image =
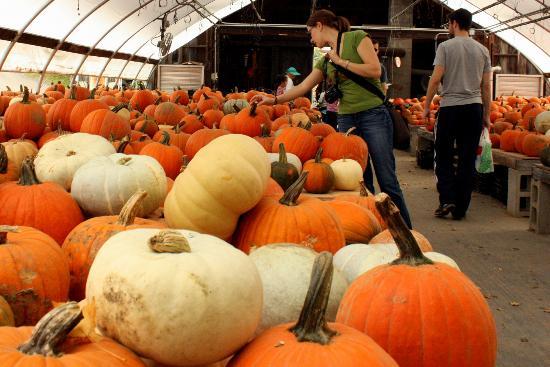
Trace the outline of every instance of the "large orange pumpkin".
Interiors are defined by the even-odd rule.
[[[7,136],[11,138],[18,138],[25,136],[29,139],[37,139],[42,133],[46,125],[46,114],[42,107],[37,103],[29,100],[29,90],[25,87],[22,101],[10,105],[5,112],[4,122],[4,126]]]
[[[117,233],[123,231],[140,228],[165,228],[163,224],[152,220],[136,218],[137,213],[140,209],[141,203],[147,194],[145,191],[137,191],[127,202],[121,210],[119,216],[102,216],[89,219],[81,223],[72,230],[67,237],[62,245],[62,249],[68,258],[71,277],[69,294],[71,300],[79,301],[85,298],[86,283],[89,271],[92,264],[98,251],[108,239]]]
[[[375,197],[367,188],[364,182],[362,180],[360,183],[360,191],[359,195],[346,194],[344,195],[339,195],[335,197],[335,200],[339,200],[348,201],[358,204],[369,210],[374,214],[381,226],[382,231],[387,228],[387,226],[383,218],[376,207]]]
[[[89,99],[85,99],[78,102],[73,108],[71,112],[70,119],[70,131],[75,132],[80,132],[81,125],[87,115],[93,111],[100,109],[109,110],[109,106],[103,102],[99,100],[95,100],[92,93]]]
[[[157,105],[154,114],[154,118],[158,124],[163,125],[177,125],[186,114],[178,104],[171,102],[164,102]]]
[[[195,132],[189,137],[185,146],[185,150],[184,152],[187,156],[190,161],[195,155],[201,149],[215,139],[221,136],[230,134],[227,130],[217,129],[202,129]]]
[[[84,220],[81,210],[75,200],[58,184],[51,182],[39,183],[34,171],[33,158],[29,157],[24,160],[22,164],[19,182],[11,181],[0,185],[0,201],[2,205],[0,212],[0,224],[29,226],[40,230],[54,238],[61,245],[67,234],[78,224]]]
[[[362,331],[371,337],[396,360],[400,367],[461,367],[466,366],[495,367],[497,342],[495,323],[485,299],[476,285],[461,272],[444,263],[434,263],[425,257],[400,215],[399,211],[386,194],[380,194],[377,198],[378,209],[383,214],[400,251],[400,258],[388,265],[376,267],[356,279],[347,290],[341,302],[337,315],[337,321]]]
[[[310,284],[299,319],[296,323],[283,324],[272,328],[264,332],[241,350],[231,359],[227,367],[265,367],[282,366],[317,367],[354,367],[358,366],[381,367],[397,367],[396,362],[369,337],[351,328],[339,323],[327,323],[325,317],[331,286],[333,272],[332,255],[327,252],[323,252],[315,260],[310,279]]]
[[[314,157],[319,147],[319,141],[308,129],[309,125],[304,128],[300,127],[290,127],[283,129],[279,135],[275,139],[273,143],[273,152],[275,153],[280,152],[278,148],[280,143],[283,143],[287,152],[295,154],[300,160],[303,163]]]
[[[336,130],[330,125],[326,123],[313,123],[311,127],[310,132],[315,136],[320,136],[325,137],[333,133],[336,133]]]
[[[342,227],[337,216],[328,204],[316,198],[310,197],[300,197],[308,173],[303,171],[297,181],[287,189],[284,195],[280,198],[272,196],[265,197],[250,211],[241,217],[236,231],[234,235],[234,243],[238,248],[247,253],[254,247],[258,247],[273,243],[283,242],[300,244],[314,249],[319,252],[327,250],[333,253],[345,245],[345,239]]]
[[[128,349],[107,338],[99,337],[93,341],[86,337],[73,337],[69,334],[82,318],[82,313],[77,303],[71,302],[57,307],[43,317],[35,327],[21,327],[17,328],[11,327],[0,328],[0,366],[5,367],[30,367],[38,366],[61,367],[102,367],[106,366],[115,367],[145,367],[144,363]]]
[[[170,136],[168,132],[162,131],[163,139],[159,142],[153,142],[142,148],[139,154],[142,155],[147,155],[156,159],[163,167],[167,177],[174,179],[177,177],[180,172],[183,160],[183,152],[178,147],[170,145]]]
[[[278,118],[285,115],[290,113],[290,106],[289,108],[288,104],[278,104],[273,106],[273,110],[274,118]]]
[[[311,108],[311,101],[306,97],[298,97],[293,101],[294,105],[294,108],[301,108],[303,107],[307,109]]]
[[[52,306],[52,302],[62,302],[67,300],[69,288],[69,269],[67,260],[56,242],[50,236],[34,228],[23,226],[14,227],[1,225],[0,230],[0,277],[0,293],[10,305],[14,315],[16,325],[34,325]],[[5,366],[0,360],[0,365]]]
[[[47,125],[53,130],[56,130],[59,125],[61,125],[62,130],[69,131],[70,129],[70,119],[71,113],[73,109],[78,102],[76,99],[76,88],[72,87],[72,92],[69,98],[63,98],[56,101],[50,108],[47,113],[46,120]]]
[[[150,105],[155,103],[156,97],[148,90],[144,89],[144,87],[140,85],[140,89],[135,91],[130,99],[130,104],[131,108],[138,111],[143,112],[146,107]]]
[[[111,138],[116,139],[120,139],[129,134],[131,129],[128,121],[118,114],[107,109],[100,109],[91,112],[83,119],[80,132],[98,135],[102,136],[107,139]]]
[[[218,109],[220,108],[221,102],[214,93],[210,92],[209,93],[205,92],[201,96],[197,104],[197,107],[200,114],[204,114],[207,110],[214,109]]]
[[[321,146],[323,149],[323,156],[335,160],[347,158],[356,160],[361,166],[365,170],[368,160],[368,148],[366,142],[359,136],[351,134],[356,128],[351,128],[345,133],[334,133],[330,134],[323,139]]]
[[[379,222],[371,211],[357,204],[348,201],[336,200],[331,200],[326,203],[331,206],[339,218],[343,228],[346,241],[348,244],[355,243],[367,243],[376,235],[381,232],[381,228]]]

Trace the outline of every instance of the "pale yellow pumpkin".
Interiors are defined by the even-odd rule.
[[[165,201],[164,206],[166,222],[169,227],[188,229],[217,236],[223,239],[229,239],[235,230],[239,216],[254,207],[261,199],[266,189],[271,169],[267,155],[263,147],[256,141],[248,136],[237,134],[232,134],[219,137],[200,150],[186,168],[176,179],[172,188]]]
[[[336,190],[347,190],[351,191],[356,190],[359,188],[360,183],[363,179],[363,171],[361,165],[353,159],[340,159],[331,163],[331,167],[333,170],[335,178],[335,182],[334,186]]]

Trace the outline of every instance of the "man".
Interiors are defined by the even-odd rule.
[[[387,72],[386,68],[382,62],[380,62],[381,72],[380,80],[383,90],[384,94],[387,94],[388,87],[388,83]],[[377,57],[379,53],[379,51],[380,45],[378,40],[372,40],[373,44]]]
[[[297,70],[297,69],[291,66],[291,67],[288,68],[286,72],[287,80],[285,91],[286,92],[287,92],[294,87],[294,85],[293,80],[294,80],[296,76],[300,76],[301,75]]]
[[[440,107],[435,132],[435,171],[440,204],[434,214],[438,217],[444,217],[451,213],[454,219],[461,220],[465,215],[470,204],[475,166],[476,152],[483,126],[489,127],[490,121],[491,88],[490,84],[491,68],[488,49],[468,36],[472,21],[472,14],[464,9],[458,9],[449,15],[449,33],[455,37],[440,44],[436,52],[433,72],[429,83],[423,118],[429,117],[430,105],[440,83],[442,83]],[[458,156],[458,165],[456,171],[453,166],[454,147],[455,143]]]

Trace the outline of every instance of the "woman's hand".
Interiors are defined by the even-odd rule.
[[[275,101],[275,99],[267,96],[261,95],[257,94],[259,95],[255,95],[251,100],[250,103],[258,103],[259,106],[264,105],[273,105]]]
[[[336,52],[336,51],[331,49],[331,50],[326,53],[325,57],[331,60],[334,64],[342,66],[341,65],[343,61],[343,60]]]

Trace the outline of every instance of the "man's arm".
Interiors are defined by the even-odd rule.
[[[491,72],[485,72],[483,74],[481,86],[481,93],[483,105],[483,122],[485,127],[490,128],[490,108],[492,99],[491,98],[491,84],[490,80],[491,76]]]
[[[423,115],[424,118],[428,118],[430,110],[430,106],[440,84],[443,77],[445,71],[444,67],[439,65],[435,65],[432,75],[429,82],[425,103]]]

